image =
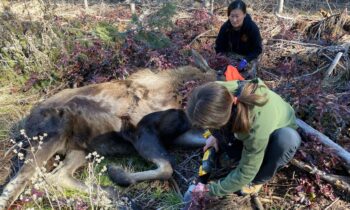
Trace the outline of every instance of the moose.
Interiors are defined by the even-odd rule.
[[[126,156],[137,153],[147,160],[157,165],[156,169],[133,173],[129,173],[117,166],[108,166],[108,173],[111,179],[118,185],[125,186],[147,180],[165,180],[170,178],[173,172],[172,166],[173,162],[167,151],[167,146],[177,145],[199,147],[205,145],[205,140],[199,131],[192,129],[190,124],[181,106],[184,96],[179,93],[179,89],[188,81],[198,81],[198,84],[216,80],[216,74],[199,54],[193,51],[194,60],[199,68],[191,66],[186,66],[175,69],[161,71],[156,73],[146,69],[137,71],[125,80],[120,80],[90,85],[78,88],[66,89],[56,94],[34,107],[24,121],[24,129],[32,147],[38,146],[39,142],[33,140],[35,136],[46,136],[40,146],[41,148],[32,153],[27,152],[24,160],[36,159],[36,165],[28,164],[23,164],[17,173],[9,180],[0,197],[0,209],[4,209],[15,201],[29,183],[31,178],[37,173],[35,167],[43,167],[50,158],[57,154],[65,155],[62,166],[53,171],[46,178],[49,182],[59,187],[70,188],[86,192],[88,188],[85,184],[73,177],[74,172],[86,163],[86,155],[90,152],[95,151],[104,156],[116,156],[122,155]],[[105,186],[104,190],[111,196],[116,192]]]

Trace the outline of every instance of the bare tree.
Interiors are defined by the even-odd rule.
[[[84,0],[84,5],[85,9],[88,9],[88,0]]]
[[[282,14],[283,13],[284,1],[285,0],[279,0],[278,5],[278,14]]]

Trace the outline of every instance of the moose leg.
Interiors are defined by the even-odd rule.
[[[89,192],[89,188],[86,184],[79,180],[73,177],[74,172],[79,168],[83,166],[86,162],[85,155],[87,154],[83,151],[79,150],[70,150],[67,154],[60,167],[56,169],[46,178],[48,182],[54,185],[59,187],[77,190],[88,193]],[[112,187],[111,188],[105,187],[101,189],[108,193],[108,196],[113,197],[115,193]],[[93,187],[93,191],[95,192],[99,189],[98,188],[95,184]],[[56,178],[59,177],[59,179]]]
[[[58,139],[53,139],[48,141],[43,144],[41,149],[37,150],[34,154],[30,152],[26,155],[26,160],[31,161],[23,165],[16,176],[7,184],[0,198],[0,209],[4,209],[12,204],[19,196],[23,191],[28,184],[31,178],[36,176],[37,172],[36,173],[36,168],[40,168],[45,165],[43,164],[47,161],[58,151],[63,150],[65,145],[65,141]]]
[[[206,140],[203,136],[204,131],[202,130],[196,130],[192,129],[177,137],[174,141],[174,146],[178,146],[184,148],[195,148],[204,147],[206,143]]]
[[[150,129],[144,129],[139,133],[139,137],[134,144],[134,145],[139,154],[145,159],[154,163],[157,165],[157,169],[140,172],[132,173],[127,173],[121,168],[117,166],[108,166],[108,173],[113,182],[121,186],[128,186],[135,183],[148,180],[158,180],[156,179],[164,180],[169,179],[173,173],[173,169],[171,163],[171,158],[166,150],[161,143],[156,133]]]
[[[46,177],[46,180],[51,184],[65,188],[75,189],[81,191],[88,192],[88,187],[82,182],[74,178],[73,175],[75,171],[86,163],[85,155],[85,151],[74,150],[70,150],[67,154],[61,165],[52,172]]]

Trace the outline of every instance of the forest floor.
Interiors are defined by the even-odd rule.
[[[11,155],[5,155],[11,146],[10,137],[19,121],[27,114],[33,105],[64,88],[75,87],[117,79],[123,79],[140,68],[161,69],[169,69],[191,64],[189,49],[195,49],[204,56],[211,68],[220,70],[234,61],[222,56],[216,55],[213,49],[216,36],[221,25],[226,19],[226,9],[221,5],[217,5],[213,15],[198,7],[173,6],[137,5],[136,11],[139,21],[134,20],[127,4],[95,4],[85,11],[82,5],[58,4],[53,5],[33,2],[29,3],[15,3],[7,6],[1,4],[0,25],[4,30],[0,30],[1,61],[0,68],[4,68],[0,91],[0,158],[0,183],[4,182],[9,172]],[[249,12],[260,28],[263,39],[264,48],[257,74],[267,85],[278,93],[294,107],[298,117],[349,151],[350,147],[350,70],[348,44],[350,37],[350,18],[347,12],[333,15],[322,12],[311,15],[300,11],[291,11],[285,14],[288,18],[275,16],[271,11],[252,8]],[[260,200],[266,209],[350,209],[349,194],[324,181],[318,177],[290,164],[265,185],[259,195]],[[201,149],[193,151],[174,151],[178,165],[171,181],[157,181],[138,184],[126,189],[120,189],[124,195],[134,199],[135,203],[145,209],[180,209],[182,206],[180,193],[184,193],[192,180],[196,177],[201,157]],[[336,175],[347,181],[349,176],[341,159],[316,140],[306,136],[296,158],[305,162],[327,173]],[[231,195],[225,198],[206,205],[207,209],[255,209],[254,204],[249,197]],[[108,159],[135,170],[151,167],[138,157],[119,159]],[[12,209],[18,209],[37,206],[28,202],[16,202]],[[335,69],[329,68],[339,52],[344,52]],[[88,209],[88,205],[76,205],[65,208]]]

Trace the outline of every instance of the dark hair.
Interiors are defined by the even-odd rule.
[[[230,16],[231,11],[235,9],[240,9],[245,15],[246,13],[246,5],[243,1],[239,0],[236,0],[234,1],[228,6],[227,15]]]

